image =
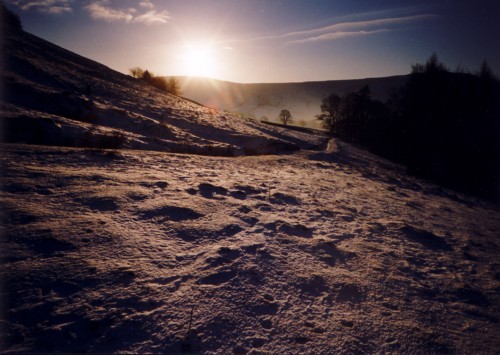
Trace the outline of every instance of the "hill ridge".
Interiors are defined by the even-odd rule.
[[[209,108],[159,90],[141,81],[116,71],[102,64],[70,51],[24,31],[5,31],[5,65],[0,76],[6,92],[2,107],[2,121],[5,126],[5,142],[105,148],[128,148],[215,155],[267,154],[282,151],[298,149],[302,146],[321,146],[324,138],[303,133],[293,133],[281,128],[269,128],[251,120],[245,120],[231,114]]]

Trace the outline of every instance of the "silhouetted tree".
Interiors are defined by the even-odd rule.
[[[284,109],[280,111],[279,117],[281,122],[285,125],[286,125],[292,121],[292,116],[289,110],[285,109]]]
[[[151,82],[151,78],[152,79],[154,75],[153,74],[148,71],[150,70],[145,70],[143,74],[142,75],[141,79],[147,82]]]
[[[322,122],[322,126],[331,133],[335,133],[335,126],[337,121],[341,115],[341,105],[342,101],[341,97],[337,94],[331,94],[322,100],[321,109],[321,114],[315,117]]]
[[[139,79],[143,78],[144,70],[142,68],[138,67],[134,67],[134,68],[129,69],[129,71],[134,78],[138,78]]]
[[[446,72],[448,71],[444,64],[440,62],[436,53],[433,53],[429,58],[425,64],[419,64],[419,63],[412,65],[412,74],[425,73],[442,72]]]
[[[140,79],[152,85],[161,90],[166,91],[177,96],[181,95],[179,85],[177,81],[174,77],[169,78],[168,80],[162,77],[155,76],[153,73],[146,69],[146,70],[139,67],[130,68],[129,71],[133,77]]]
[[[368,86],[364,86],[359,91],[340,96],[333,94],[323,100],[322,108],[323,114],[318,117],[323,120],[323,126],[338,136],[353,142],[359,143],[369,147],[376,148],[378,137],[385,135],[381,127],[390,116],[388,108],[382,103],[371,99],[370,94],[370,90]]]
[[[151,77],[148,82],[152,85],[161,90],[169,92],[169,86],[166,80],[162,77]]]
[[[485,80],[498,80],[489,66],[486,60],[486,58],[482,63],[480,67],[478,75],[480,79]]]
[[[389,101],[385,104],[371,99],[369,88],[364,86],[360,91],[341,96],[333,94],[323,99],[319,119],[323,121],[323,126],[340,137],[364,146],[377,153],[405,164],[411,172],[434,180],[449,187],[491,198],[500,197],[500,102],[500,83],[485,61],[476,75],[465,72],[451,73],[434,53],[425,64],[412,64],[412,71],[405,85],[394,93]]]
[[[424,65],[413,66],[413,70],[407,83],[400,91],[396,100],[394,127],[391,139],[398,148],[393,150],[393,157],[404,163],[415,173],[438,181],[452,187],[486,196],[495,194],[499,181],[498,172],[500,168],[499,124],[498,119],[500,112],[498,105],[499,84],[485,62],[476,76],[466,73],[450,73],[434,53]]]

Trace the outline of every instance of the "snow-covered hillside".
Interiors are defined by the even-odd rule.
[[[1,331],[4,336],[0,352],[199,353],[468,353],[497,353],[500,348],[500,294],[499,211],[490,205],[406,176],[401,168],[346,144],[331,145],[328,152],[305,151],[297,154],[229,158],[133,151],[113,153],[82,149],[15,145],[4,147],[1,156],[4,172],[1,199],[5,212],[0,249],[3,264],[0,273],[3,281]]]
[[[257,122],[206,107],[161,91],[141,81],[114,71],[100,64],[63,49],[28,33],[12,30],[5,33],[5,67],[0,76],[7,95],[2,105],[2,115],[7,141],[67,146],[90,146],[104,148],[127,148],[228,156],[247,154],[259,154],[294,150],[302,146],[320,146],[324,141],[324,137],[288,131],[279,128],[262,125]]]
[[[500,344],[500,210],[495,206],[406,175],[404,168],[343,142],[331,140],[326,144],[323,136],[262,125],[161,92],[141,82],[26,33],[13,31],[6,33],[6,68],[1,75],[8,94],[1,109],[7,143],[0,147],[1,188],[0,259],[0,353],[205,353],[209,354],[454,353],[497,354]]]

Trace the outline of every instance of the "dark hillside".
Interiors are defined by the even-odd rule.
[[[424,65],[416,64],[404,87],[394,92],[387,105],[374,99],[368,86],[358,91],[341,96],[334,93],[324,98],[321,118],[325,126],[335,135],[364,146],[379,154],[405,164],[411,172],[419,176],[431,179],[443,185],[491,199],[499,197],[500,177],[500,84],[485,64],[477,74],[449,72],[434,56]]]
[[[123,74],[23,31],[13,20],[5,24],[4,43],[5,53],[0,78],[6,94],[2,99],[2,115],[1,122],[4,126],[4,137],[5,142],[101,148],[126,148],[230,156],[246,154],[264,154],[298,149],[302,146],[320,146],[325,138],[305,133],[292,133],[277,127],[270,128],[257,122],[206,107],[191,101],[169,94],[142,81]]]

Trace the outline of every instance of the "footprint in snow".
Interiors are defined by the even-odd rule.
[[[143,217],[150,219],[159,218],[172,221],[179,222],[188,220],[197,219],[203,216],[203,215],[194,210],[185,207],[169,206],[163,206],[155,209],[147,210],[142,212]]]
[[[341,219],[346,222],[351,222],[355,220],[355,216],[351,215],[343,215],[339,217],[341,218],[339,219]]]
[[[204,241],[214,241],[222,239],[227,237],[231,237],[235,235],[243,230],[239,225],[235,224],[230,224],[220,229],[212,229],[190,228],[181,228],[176,231],[176,236],[186,241],[198,243]]]
[[[260,320],[260,323],[263,328],[268,330],[272,329],[273,325],[272,320],[269,318],[264,318]]]
[[[212,268],[217,267],[223,265],[232,263],[233,261],[241,256],[241,252],[238,250],[225,247],[221,247],[218,251],[216,256],[206,258],[206,263],[208,264],[207,268]]]
[[[279,304],[275,302],[272,301],[268,301],[267,299],[261,299],[263,300],[259,300],[256,304],[254,304],[249,307],[249,311],[254,315],[273,315],[277,313],[279,309]]]
[[[265,190],[263,189],[254,188],[254,187],[248,185],[244,185],[236,184],[238,185],[234,185],[233,187],[235,190],[243,192],[246,195],[252,195],[259,194],[265,192]]]
[[[142,193],[136,192],[131,192],[127,194],[127,198],[134,201],[142,201],[147,199],[148,197],[148,195]]]
[[[21,238],[17,239],[17,241],[30,247],[35,253],[40,254],[45,257],[46,257],[65,252],[77,250],[76,246],[69,242],[64,240],[62,240],[53,235],[51,229],[43,229],[37,231],[33,234],[24,236]]]
[[[91,197],[89,198],[76,198],[75,201],[87,206],[93,210],[102,211],[113,211],[118,210],[119,206],[116,199],[112,197]]]
[[[422,245],[423,246],[436,251],[450,251],[453,249],[448,242],[442,237],[437,236],[430,232],[420,229],[414,227],[409,225],[407,225],[401,228],[401,232],[409,239]]]
[[[231,197],[236,198],[234,199],[244,200],[248,197],[247,196],[245,192],[240,190],[235,190],[230,192]]]
[[[293,196],[285,194],[278,192],[272,194],[270,198],[270,202],[274,204],[288,204],[297,205],[301,204],[301,201],[297,198]]]
[[[223,187],[218,186],[207,183],[203,183],[198,186],[198,188],[200,193],[204,198],[213,199],[221,199],[225,198],[221,196],[226,196],[228,192],[228,190]]]
[[[299,276],[298,279],[297,285],[301,292],[314,296],[318,296],[329,290],[329,288],[326,283],[325,279],[319,275],[314,274],[310,276]]]
[[[35,215],[30,213],[30,212],[18,210],[16,209],[6,209],[5,207],[4,211],[4,215],[7,221],[10,221],[11,224],[16,225],[23,225],[35,222],[39,218]]]
[[[32,187],[25,185],[16,183],[12,183],[10,184],[6,184],[3,186],[3,190],[4,192],[13,193],[19,193],[17,194],[25,193],[29,193],[32,191]]]
[[[330,266],[336,266],[337,262],[344,263],[349,259],[354,257],[356,253],[343,251],[337,248],[334,242],[330,241],[321,241],[311,247],[311,253],[315,256],[320,260],[324,262]]]
[[[353,284],[341,284],[337,286],[336,295],[336,302],[342,302],[359,303],[363,301],[365,297],[365,293],[363,291],[360,286]]]
[[[221,271],[211,274],[200,279],[198,281],[199,284],[205,284],[218,286],[227,283],[237,275],[237,272],[234,270],[230,270],[226,271]]]
[[[167,182],[163,181],[158,181],[156,182],[143,182],[138,185],[140,185],[146,187],[153,188],[157,188],[166,189],[169,185]]]
[[[292,235],[305,238],[312,238],[313,234],[313,228],[309,228],[309,227],[299,224],[291,224],[284,222],[280,224],[279,224],[277,230],[278,228],[278,231],[282,232],[288,235]]]
[[[264,212],[268,212],[273,211],[273,207],[270,205],[266,203],[259,203],[254,206],[254,207],[259,210]]]
[[[492,305],[486,294],[481,291],[482,290],[475,289],[469,286],[464,286],[453,291],[453,297],[461,301],[469,304],[484,307],[488,307]]]
[[[291,224],[287,222],[278,220],[270,223],[264,224],[264,227],[269,230],[275,232],[280,232],[287,235],[291,235],[306,238],[312,238],[314,229],[308,227],[301,224]]]

